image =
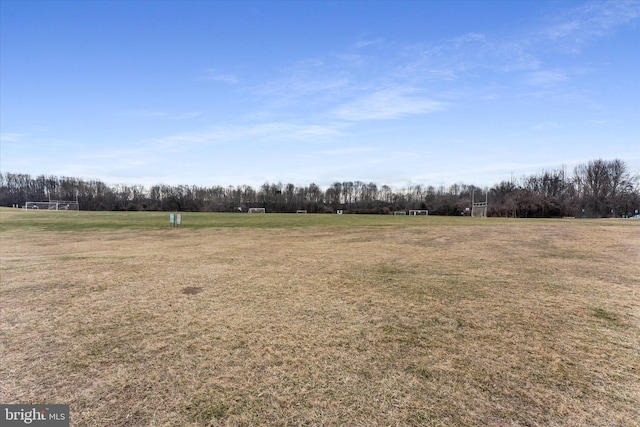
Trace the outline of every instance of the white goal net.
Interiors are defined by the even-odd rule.
[[[25,210],[54,210],[52,211],[70,210],[79,211],[79,205],[77,201],[50,200],[52,201],[36,202],[26,202],[24,206]]]
[[[485,202],[475,202],[475,192],[472,192],[472,198],[471,217],[487,217],[488,203],[488,192],[485,193]]]
[[[487,209],[488,207],[486,202],[481,202],[483,203],[473,203],[472,205],[471,216],[474,217],[487,217]]]
[[[428,210],[409,210],[409,215],[412,216],[428,216]]]
[[[248,211],[248,213],[266,213],[266,212],[265,208],[249,208]]]

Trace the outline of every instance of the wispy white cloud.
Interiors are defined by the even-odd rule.
[[[557,70],[540,70],[532,72],[526,74],[525,77],[526,82],[531,85],[545,87],[549,87],[569,80],[568,76],[564,72]]]
[[[531,129],[538,131],[552,130],[561,128],[561,124],[555,121],[544,121],[546,122],[537,123],[531,126]]]
[[[317,119],[356,121],[389,120],[415,115],[432,113],[474,95],[467,90],[461,90],[462,85],[475,87],[476,99],[486,97],[485,88],[473,85],[478,73],[497,73],[496,81],[501,78],[500,73],[532,72],[524,79],[528,84],[546,86],[566,80],[566,75],[562,70],[540,71],[541,61],[533,52],[526,37],[503,39],[493,37],[489,34],[470,32],[449,39],[404,45],[375,39],[362,39],[343,51],[299,60],[279,70],[281,77],[269,80],[255,86],[251,91],[261,103],[258,107],[263,113],[254,113],[254,117],[273,118],[281,114],[295,118],[312,110]],[[501,94],[494,91],[491,95],[493,99],[499,98]]]
[[[348,155],[370,153],[375,152],[379,152],[382,150],[376,147],[356,146],[349,146],[335,149],[318,151],[315,153],[321,155],[341,156]]]
[[[551,39],[556,39],[564,37],[571,34],[580,29],[580,23],[574,20],[573,21],[565,22],[553,25],[545,30],[546,35]]]
[[[531,72],[539,70],[544,66],[546,53],[550,50],[560,49],[569,53],[578,53],[587,43],[604,36],[640,18],[640,1],[615,0],[579,3],[574,7],[566,8],[563,14],[553,16],[533,29],[516,31],[508,36],[472,32],[448,39],[396,47],[399,53],[393,74],[398,78],[424,82],[458,82],[483,70],[504,73]],[[564,81],[560,69],[537,76],[539,80],[552,81]]]
[[[325,142],[339,136],[344,125],[339,123],[315,124],[296,124],[284,122],[272,122],[255,124],[244,126],[221,126],[205,131],[186,132],[169,135],[164,137],[151,139],[143,142],[145,146],[163,150],[168,149],[178,151],[187,150],[199,145],[211,145],[231,143],[236,144],[246,142],[253,144],[265,144],[275,142],[291,141],[312,142]]]
[[[605,36],[620,27],[640,18],[640,2],[633,0],[614,0],[612,1],[591,1],[572,8],[561,14],[554,15],[551,19],[551,23],[541,31],[542,38],[552,42],[564,50],[574,53],[578,53],[586,43],[598,38]]]
[[[80,176],[84,176],[88,174],[96,174],[97,171],[99,175],[108,174],[118,171],[132,171],[149,164],[155,159],[149,157],[150,151],[146,149],[138,147],[113,150],[105,150],[97,152],[85,153],[78,154],[79,163],[69,163],[68,167],[80,172]]]
[[[354,43],[353,46],[354,49],[360,49],[376,45],[378,45],[384,42],[384,39],[380,38],[375,38],[377,39],[361,39]]]
[[[178,113],[173,113],[164,111],[160,111],[140,109],[134,109],[132,110],[126,110],[117,114],[120,116],[134,118],[138,118],[151,119],[156,118],[160,119],[179,120],[193,118],[197,117],[202,115],[203,113],[199,111],[184,112]]]
[[[343,96],[345,91],[349,89],[350,85],[349,74],[353,68],[352,58],[330,56],[326,58],[318,57],[300,59],[288,66],[282,66],[278,71],[278,77],[263,82],[254,86],[251,90],[255,96],[265,104],[265,108],[272,109],[288,108],[292,107],[317,106]]]
[[[240,82],[240,78],[237,75],[228,73],[221,73],[213,69],[208,69],[203,72],[202,80],[204,80],[224,83],[231,84],[236,84]]]
[[[2,133],[4,134],[0,134],[0,142],[19,142],[23,140],[26,137],[30,136],[32,134],[26,133]]]
[[[445,103],[436,101],[417,90],[412,88],[402,87],[392,87],[387,89],[378,90],[370,94],[366,94],[337,108],[332,112],[335,117],[342,120],[353,121],[391,119],[399,118],[410,115],[417,115],[430,113],[441,110],[445,107]]]
[[[179,120],[193,118],[201,116],[203,113],[199,111],[192,111],[190,112],[168,114],[168,118],[176,120]]]
[[[486,35],[481,33],[470,32],[463,35],[453,38],[452,41],[454,45],[459,47],[467,44],[473,42],[484,42],[486,39]]]

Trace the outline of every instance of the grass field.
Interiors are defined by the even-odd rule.
[[[0,209],[0,403],[69,403],[73,426],[337,425],[352,426],[634,426],[640,419],[640,220],[513,220],[428,217],[308,215],[184,214],[182,229],[170,229],[168,213],[37,212]]]

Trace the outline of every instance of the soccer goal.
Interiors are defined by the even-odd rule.
[[[428,216],[428,210],[409,210],[409,215],[412,216]]]
[[[65,210],[70,210],[79,211],[79,205],[77,201],[50,200],[52,201],[36,202],[26,202],[24,206],[25,210],[51,210],[56,211]]]
[[[307,214],[307,210],[297,210],[296,213],[299,214]]]
[[[472,217],[487,217],[487,203],[483,202],[479,202],[481,203],[473,203],[471,214]]]
[[[266,212],[265,208],[249,208],[248,211],[248,213],[266,213]]]
[[[487,217],[488,203],[488,193],[485,193],[485,202],[476,202],[474,196],[474,192],[472,192],[472,198],[471,217]]]
[[[407,215],[407,212],[405,211],[395,211],[394,210],[393,215]]]

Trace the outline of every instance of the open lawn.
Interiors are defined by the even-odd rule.
[[[0,220],[0,403],[69,403],[72,426],[335,425],[354,426],[634,426],[640,419],[640,220],[534,220],[336,215],[184,214],[182,229],[170,229],[168,213],[35,212],[1,209]]]

